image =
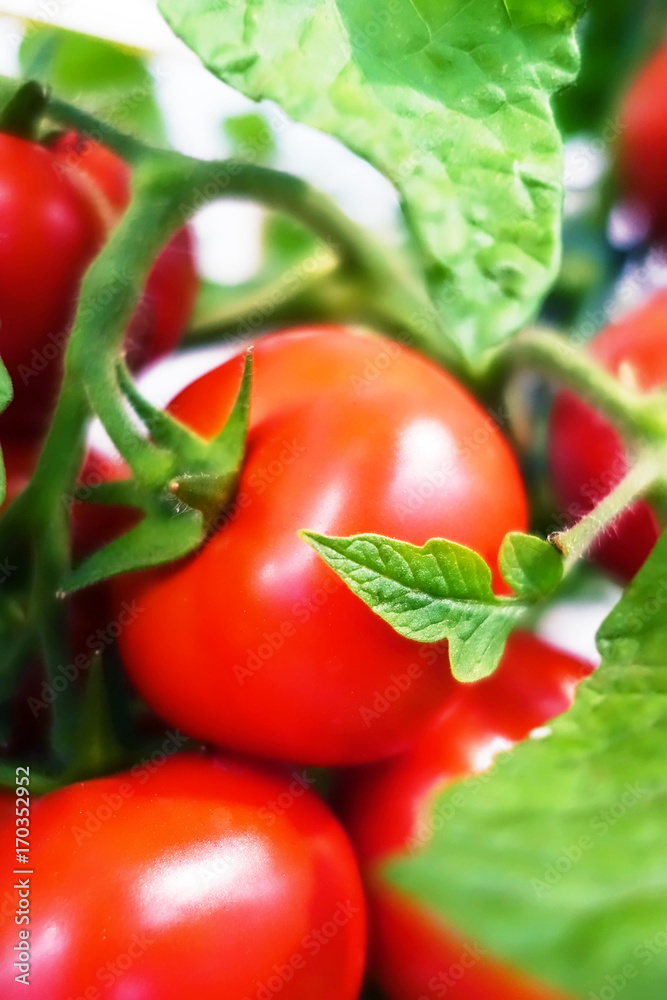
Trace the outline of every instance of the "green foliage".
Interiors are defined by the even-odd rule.
[[[449,641],[449,656],[453,675],[460,681],[475,681],[491,674],[498,666],[507,639],[527,607],[520,602],[494,596],[491,572],[485,561],[473,550],[443,539],[431,539],[422,547],[377,535],[369,534],[340,538],[333,538],[303,530],[301,535],[339,575],[356,595],[404,637],[422,642]]]
[[[20,66],[23,74],[48,86],[62,99],[76,102],[78,106],[121,130],[141,137],[152,144],[164,143],[164,131],[161,114],[155,99],[153,78],[146,67],[144,54],[102,39],[48,25],[34,24],[27,32],[20,48]]]
[[[472,357],[516,331],[534,311],[557,272],[562,191],[561,143],[548,101],[554,92],[572,80],[578,66],[573,27],[581,5],[563,0],[464,0],[392,1],[378,10],[352,0],[239,3],[235,0],[161,0],[160,7],[172,26],[214,73],[252,98],[273,98],[295,118],[336,136],[379,168],[398,188],[446,329]]]
[[[517,532],[511,532],[504,538],[499,555],[499,564],[504,579],[518,595],[530,599],[548,595],[556,589],[563,576],[563,560],[561,554],[551,545],[538,537]]]
[[[501,757],[482,785],[475,777],[454,785],[433,805],[437,814],[447,816],[424,851],[389,865],[390,881],[434,908],[500,956],[581,997],[598,996],[615,981],[626,1000],[662,1000],[667,979],[667,857],[664,846],[667,787],[664,763],[667,752],[667,533],[600,630],[597,641],[604,660],[598,671],[581,685],[573,709],[550,724],[551,736],[528,741]]]

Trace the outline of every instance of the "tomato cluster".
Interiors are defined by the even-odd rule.
[[[373,532],[421,545],[436,536],[473,548],[491,566],[496,593],[507,591],[498,571],[498,550],[507,532],[528,530],[528,502],[516,458],[501,429],[471,394],[432,361],[377,334],[343,326],[288,329],[256,341],[247,450],[236,492],[197,552],[173,564],[119,577],[105,591],[114,620],[127,605],[137,610],[117,640],[126,673],[151,708],[172,727],[169,747],[116,776],[68,785],[31,804],[34,905],[25,928],[16,921],[9,888],[0,907],[0,965],[9,997],[22,996],[15,956],[30,951],[33,995],[39,1000],[145,997],[241,1000],[355,1000],[368,965],[390,1000],[444,995],[454,985],[462,1000],[562,1000],[562,995],[510,968],[392,887],[384,873],[385,858],[425,846],[437,823],[436,796],[450,783],[489,767],[495,754],[567,708],[590,667],[522,632],[512,636],[497,674],[468,687],[452,679],[447,643],[422,644],[402,637],[363,603],[297,534],[301,528],[337,536]],[[14,383],[15,399],[0,421],[11,501],[27,482],[59,383],[63,351],[83,274],[129,203],[130,170],[120,159],[99,145],[70,132],[45,145],[0,135],[0,352]],[[562,503],[575,519],[591,508],[625,471],[628,458],[614,430],[580,400],[563,392],[555,403],[550,464]],[[181,230],[159,255],[126,335],[127,358],[136,367],[175,348],[191,311],[197,284],[189,230]],[[648,390],[667,381],[663,344],[667,301],[664,296],[602,335],[592,349],[611,372]],[[238,395],[243,365],[240,354],[193,383],[169,405],[169,414],[208,441],[224,428]],[[640,501],[598,547],[597,557],[623,577],[635,573],[657,538],[655,513]],[[77,556],[125,529],[128,518],[115,509],[101,521],[76,508],[73,544]],[[311,765],[339,767],[339,805],[347,832],[312,788]],[[14,856],[15,808],[3,801],[3,857]],[[106,478],[122,478],[127,470],[119,463],[103,469]],[[211,746],[181,752],[191,738]]]

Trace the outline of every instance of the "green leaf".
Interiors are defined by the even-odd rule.
[[[105,40],[49,25],[35,24],[26,34],[19,52],[21,70],[23,74],[51,87],[57,95],[120,129],[157,145],[164,143],[164,129],[161,115],[155,99],[153,78],[146,67],[144,53]]]
[[[667,533],[663,535],[647,563],[599,631],[598,644],[604,660],[599,670],[580,686],[573,709],[550,724],[551,734],[541,739],[531,739],[501,757],[482,783],[476,777],[455,784],[433,805],[437,814],[447,816],[424,851],[389,866],[390,881],[436,910],[497,955],[582,998],[622,995],[623,1000],[663,1000],[667,978],[667,858],[664,821],[667,816]]]
[[[4,411],[11,401],[13,394],[12,382],[4,364],[0,358],[0,413]],[[2,453],[0,450],[0,504],[3,504],[6,494],[6,475]]]
[[[71,572],[65,581],[62,589],[63,593],[70,593],[117,575],[167,563],[191,553],[204,540],[205,530],[203,513],[167,498],[160,503],[155,503],[151,510],[137,526],[88,558]]]
[[[563,558],[554,546],[536,536],[511,531],[504,538],[499,555],[499,565],[504,579],[518,595],[528,598],[537,598],[547,596],[557,588],[563,577]]]
[[[160,0],[159,7],[175,31],[217,76],[254,99],[273,98],[294,118],[334,135],[381,170],[398,189],[446,328],[472,358],[518,329],[534,313],[558,270],[562,193],[562,143],[550,108],[550,96],[573,79],[579,65],[573,27],[582,5],[563,0],[395,0],[376,6],[347,0]]]
[[[368,606],[404,637],[422,642],[449,641],[449,655],[453,675],[457,680],[467,682],[478,680],[492,673],[500,661],[507,638],[526,609],[526,605],[509,599],[496,597],[493,592],[491,571],[485,561],[473,550],[443,539],[431,539],[421,548],[402,541],[371,534],[334,538],[308,531],[301,531],[300,535]]]

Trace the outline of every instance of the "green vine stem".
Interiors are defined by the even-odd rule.
[[[358,307],[360,320],[378,325],[392,335],[398,335],[463,378],[469,377],[468,367],[460,350],[449,338],[425,289],[402,255],[389,251],[342,212],[330,198],[301,179],[280,171],[237,160],[202,162],[168,151],[149,148],[62,101],[50,99],[45,112],[54,123],[70,126],[104,143],[136,167],[147,159],[169,165],[175,175],[180,165],[181,195],[173,221],[179,227],[202,206],[221,197],[240,197],[249,199],[296,218],[338,253],[341,270],[357,295],[352,297]]]
[[[583,517],[571,528],[553,534],[548,538],[562,553],[566,559],[564,569],[567,573],[580,558],[584,556],[600,534],[612,525],[621,513],[634,501],[648,492],[664,472],[666,466],[659,453],[652,450],[648,450],[641,454],[618,485],[588,514]]]
[[[540,373],[571,390],[609,418],[628,440],[640,444],[653,443],[661,445],[667,442],[667,399],[662,392],[642,393],[625,385],[595,362],[583,351],[570,343],[562,336],[549,330],[529,328],[508,341],[490,355],[481,376],[483,384],[493,386],[505,383],[514,371],[528,368]]]

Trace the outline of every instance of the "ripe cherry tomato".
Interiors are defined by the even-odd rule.
[[[526,498],[515,459],[494,421],[452,378],[426,359],[381,337],[333,327],[296,330],[261,339],[255,348],[255,375],[247,453],[237,494],[214,534],[197,554],[176,565],[118,579],[114,587],[116,601],[136,601],[142,612],[120,638],[121,657],[138,688],[155,710],[193,736],[261,755],[318,764],[352,763],[381,758],[406,747],[456,690],[445,650],[403,639],[361,602],[296,533],[303,527],[335,535],[375,532],[421,544],[439,535],[473,547],[495,568],[499,545],[507,530],[526,528]],[[169,407],[172,414],[207,438],[222,429],[239,387],[242,361],[237,357],[187,387]]]
[[[129,201],[129,168],[109,151],[69,135],[50,148],[8,135],[0,135],[0,354],[13,381],[14,399],[0,419],[0,427],[31,438],[43,430],[54,402],[61,374],[63,354],[83,275]],[[197,288],[190,234],[185,230],[178,233],[156,261],[142,300],[127,332],[128,357],[135,366],[166,353],[176,345],[192,307]]]
[[[1,419],[3,425],[16,418],[25,427],[41,426],[51,404],[58,378],[65,334],[73,312],[82,275],[104,239],[104,225],[94,205],[83,192],[58,173],[51,152],[35,143],[8,135],[0,135],[0,326],[0,353],[13,381],[14,399]]]
[[[550,426],[549,462],[557,499],[571,523],[576,521],[600,502],[622,478],[628,467],[626,452],[619,435],[606,419],[571,393],[563,391],[556,396]],[[595,337],[590,346],[591,353],[607,370],[647,391],[667,384],[667,290],[656,294],[643,306],[619,322],[608,327]],[[631,579],[643,564],[658,538],[659,528],[655,512],[641,499],[626,510],[593,549],[593,557],[606,569],[624,581]]]
[[[372,967],[389,1000],[412,1000],[454,995],[461,1000],[565,1000],[562,994],[494,958],[479,942],[471,941],[435,913],[390,884],[383,873],[386,859],[421,850],[431,837],[438,818],[431,810],[437,797],[453,780],[488,768],[495,754],[527,736],[531,730],[570,707],[577,683],[591,672],[591,665],[553,649],[527,633],[513,633],[501,664],[494,676],[464,689],[431,729],[407,753],[350,774],[343,803],[343,816],[361,861],[367,885]]]
[[[665,164],[667,160],[667,44],[662,44],[639,72],[629,89],[621,108],[619,120],[619,145],[618,158],[622,185],[626,193],[648,211],[654,232],[660,235],[667,233],[667,193],[664,180]]]
[[[283,774],[228,760],[162,753],[122,774],[72,785],[32,802],[30,821],[30,923],[15,924],[19,892],[11,888],[21,876],[5,874],[5,888],[13,900],[10,919],[0,921],[0,965],[5,999],[14,1000],[26,994],[25,986],[15,980],[19,930],[29,930],[30,996],[37,1000],[153,998],[161,1000],[263,1000],[280,994],[281,1000],[357,1000],[362,975],[365,949],[365,906],[357,865],[349,842],[333,815],[310,789],[304,773]],[[5,857],[15,857],[13,816],[0,830]],[[164,745],[173,753],[181,734],[168,734]]]

